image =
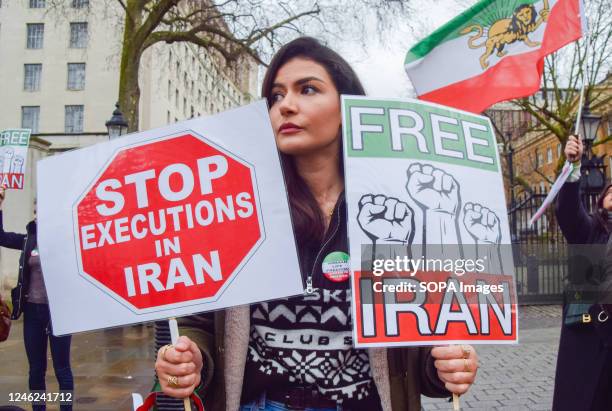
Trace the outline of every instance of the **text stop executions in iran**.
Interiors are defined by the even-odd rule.
[[[191,229],[197,224],[203,228],[214,222],[232,221],[238,218],[249,218],[254,210],[249,193],[243,192],[237,194],[209,200],[201,200],[194,204],[179,205],[145,213],[138,213],[130,218],[123,217],[81,227],[81,241],[84,250],[144,238],[150,233],[155,236],[164,236],[168,231],[177,232],[181,230],[181,215],[186,222],[184,228]],[[131,185],[136,197],[138,209],[147,208],[149,204],[149,180],[154,181],[159,194],[167,201],[176,202],[186,200],[196,189],[203,195],[213,194],[212,181],[225,175],[228,167],[227,160],[221,155],[197,159],[197,177],[186,164],[177,163],[166,166],[157,176],[154,168],[135,173],[125,175],[123,183],[117,179],[104,180],[96,187],[96,196],[103,202],[95,208],[101,216],[111,216],[120,213],[125,206],[125,196],[116,189]],[[180,282],[187,286],[204,283],[204,271],[215,281],[221,281],[221,271],[218,251],[212,250],[208,260],[199,254],[191,256],[195,274],[192,280],[180,256],[171,260],[165,287],[160,280],[161,268],[159,264],[152,262],[140,264],[136,267],[141,294],[148,294],[150,284],[157,292],[172,288]],[[133,296],[137,293],[133,277],[134,271],[132,267],[124,267],[128,296]],[[163,241],[164,251],[180,252],[180,244],[176,236],[172,242]],[[179,190],[173,190],[170,181],[173,176],[180,177]],[[162,256],[161,244],[156,242],[156,255]]]
[[[239,269],[261,237],[253,172],[249,165],[233,156],[193,136],[187,135],[126,149],[114,157],[77,205],[77,225],[83,273],[135,308],[144,309],[191,300],[214,298]],[[176,147],[181,147],[181,155],[175,155]]]

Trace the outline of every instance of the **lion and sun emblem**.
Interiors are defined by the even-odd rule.
[[[529,47],[534,48],[540,46],[540,42],[530,40],[529,35],[537,30],[543,23],[547,22],[550,11],[548,0],[543,0],[543,7],[538,13],[534,5],[518,1],[504,2],[504,10],[492,10],[485,14],[485,18],[478,22],[474,22],[459,31],[463,35],[476,31],[476,33],[468,39],[468,46],[472,49],[485,48],[485,52],[481,56],[479,60],[483,70],[487,69],[489,65],[488,59],[495,52],[498,57],[504,57],[507,53],[506,46],[518,42],[522,42]],[[482,38],[486,30],[487,40],[477,45],[476,41]]]

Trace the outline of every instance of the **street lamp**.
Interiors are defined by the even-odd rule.
[[[593,157],[591,150],[594,141],[597,137],[597,133],[600,126],[602,117],[590,112],[590,108],[589,99],[587,98],[580,118],[581,124],[580,129],[585,146],[581,160],[581,169],[585,176],[581,181],[582,188],[586,192],[597,192],[603,187],[605,180],[603,172],[603,162],[597,156]]]
[[[117,138],[127,133],[128,128],[128,124],[119,108],[119,103],[117,102],[115,106],[116,107],[112,114],[111,119],[105,123],[106,127],[107,127],[109,140]]]
[[[585,140],[585,153],[587,153],[589,158],[591,157],[590,150],[594,141],[597,137],[597,132],[601,123],[602,116],[597,115],[590,112],[590,105],[587,97],[582,113],[581,118],[581,125],[580,129],[582,136]]]

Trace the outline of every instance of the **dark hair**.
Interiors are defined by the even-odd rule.
[[[340,55],[317,40],[310,37],[300,37],[284,45],[273,57],[263,80],[262,89],[262,95],[268,102],[269,108],[273,105],[271,92],[278,70],[289,61],[298,57],[314,61],[324,67],[331,78],[339,94],[365,95],[365,91],[353,69]],[[324,220],[317,202],[304,181],[297,171],[292,157],[281,152],[281,163],[288,192],[294,228],[298,241],[306,245],[319,243],[323,238],[325,230]],[[341,171],[342,173],[342,145],[340,145],[341,152],[339,154]]]

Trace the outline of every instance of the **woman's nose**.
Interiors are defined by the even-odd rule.
[[[282,99],[279,103],[279,110],[282,115],[295,114],[297,111],[297,102],[295,97],[293,93],[287,93]]]

